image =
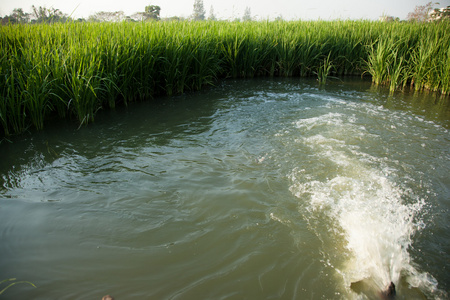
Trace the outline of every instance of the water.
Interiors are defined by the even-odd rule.
[[[450,192],[450,114],[449,101],[432,95],[390,94],[363,81],[331,82],[320,88],[314,80],[285,79],[258,79],[249,81],[228,81],[213,89],[193,94],[131,105],[128,109],[100,112],[94,124],[80,129],[69,123],[57,125],[37,134],[15,138],[13,144],[3,142],[0,147],[3,158],[0,162],[0,279],[14,278],[33,282],[38,288],[19,283],[0,295],[0,299],[99,299],[107,293],[119,299],[380,299],[380,291],[393,281],[397,289],[397,299],[447,299],[450,288],[450,223],[448,219]]]

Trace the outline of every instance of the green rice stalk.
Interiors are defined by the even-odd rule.
[[[36,63],[34,61],[30,62],[24,62],[24,69],[27,70],[18,75],[19,88],[24,92],[24,103],[27,113],[36,129],[41,131],[44,127],[44,121],[46,116],[52,109],[50,102],[50,98],[52,94],[52,87],[53,87],[51,75],[43,65],[44,60],[40,60],[40,62]]]
[[[202,39],[198,43],[193,53],[193,59],[194,57],[193,66],[193,87],[195,90],[199,90],[205,85],[213,85],[218,78],[221,67],[222,60],[221,59],[214,50],[214,47],[210,45],[211,41],[206,41]]]
[[[325,84],[330,72],[333,67],[333,64],[331,60],[330,59],[331,52],[330,52],[327,57],[323,59],[323,61],[318,68],[316,73],[318,78],[319,84]]]
[[[13,282],[11,283],[1,290],[0,291],[0,295],[1,295],[8,289],[13,286],[17,284],[28,284],[36,288],[36,286],[32,283],[28,281],[15,281],[18,279],[14,278],[9,278],[11,279],[7,279],[0,281],[0,285],[7,282]]]
[[[66,85],[66,94],[69,99],[69,105],[81,125],[86,124],[93,121],[95,113],[100,107],[100,103],[97,97],[98,92],[101,90],[101,79],[99,76],[95,75],[98,64],[93,61],[86,62],[82,60],[80,61],[75,61],[67,66]]]
[[[11,133],[10,128],[13,133],[21,133],[25,131],[27,127],[26,120],[26,114],[24,102],[23,97],[24,92],[20,90],[19,85],[16,79],[18,76],[16,72],[11,65],[11,72],[6,75],[6,88],[4,92],[5,93],[2,99],[3,104],[1,105],[5,107],[4,117],[6,125],[4,128],[5,130],[5,135],[7,136]]]
[[[372,76],[372,80],[376,85],[380,85],[388,83],[388,69],[387,71],[390,56],[391,54],[391,50],[389,47],[389,42],[384,39],[381,39],[376,42],[368,46],[367,45],[368,56],[368,60],[366,63],[366,69],[368,73]]]
[[[228,67],[228,71],[229,75],[233,78],[242,77],[245,75],[242,70],[241,52],[243,49],[244,40],[239,38],[237,34],[231,39],[226,40],[221,44],[225,62]]]
[[[302,40],[299,48],[297,52],[299,56],[299,73],[301,77],[309,76],[310,72],[314,65],[316,65],[321,53],[320,47],[319,47],[317,42],[313,41],[308,37],[306,39]]]

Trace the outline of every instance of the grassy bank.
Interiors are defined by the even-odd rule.
[[[221,78],[231,77],[278,76],[317,76],[322,83],[330,74],[336,76],[370,74],[375,84],[387,85],[393,90],[412,84],[416,90],[428,89],[450,95],[450,26],[448,22],[422,24],[369,22],[371,21],[251,22],[215,22],[99,23],[83,23],[40,25],[17,25],[0,27],[0,122],[4,136],[22,132],[31,126],[42,130],[47,119],[55,116],[76,118],[81,125],[92,122],[98,109],[104,107],[114,108],[116,104],[146,99],[159,95],[171,95],[200,89],[203,85],[209,85]]]

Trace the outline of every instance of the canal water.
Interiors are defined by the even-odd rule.
[[[132,104],[127,107],[98,113],[94,124],[80,128],[70,122],[50,125],[45,131],[13,138],[13,143],[4,140],[0,145],[0,280],[11,278],[32,282],[37,288],[25,283],[14,285],[0,295],[0,299],[100,299],[108,293],[120,299],[380,299],[381,293],[392,282],[396,285],[397,299],[447,299],[450,289],[450,111],[449,100],[432,94],[408,92],[391,94],[362,80],[333,81],[322,87],[314,80],[297,78],[226,81],[213,88],[196,93]],[[8,285],[2,282],[0,290]]]

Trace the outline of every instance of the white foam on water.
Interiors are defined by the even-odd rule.
[[[301,200],[301,208],[306,219],[320,218],[326,219],[330,234],[335,241],[343,243],[345,262],[329,262],[342,277],[346,286],[350,287],[351,283],[368,279],[377,290],[384,290],[392,280],[397,286],[402,278],[411,286],[430,291],[436,289],[437,283],[431,275],[417,271],[408,252],[412,244],[412,236],[424,226],[422,215],[426,208],[426,199],[416,195],[410,188],[403,186],[397,175],[397,170],[389,162],[389,158],[376,156],[362,149],[354,139],[372,139],[372,143],[377,143],[377,135],[369,133],[363,125],[357,124],[355,116],[334,112],[330,112],[321,115],[297,120],[294,125],[298,132],[296,141],[301,149],[309,149],[308,160],[300,161],[299,166],[294,167],[290,175],[292,193]],[[318,166],[323,166],[322,172],[317,172]],[[318,236],[324,232],[316,232]],[[324,230],[312,228],[312,230]]]

